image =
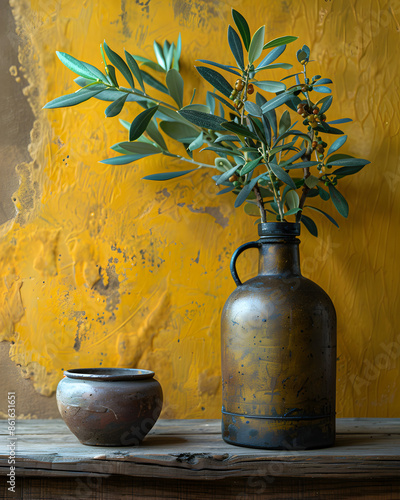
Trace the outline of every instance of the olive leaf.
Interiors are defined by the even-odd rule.
[[[233,28],[230,25],[228,28],[228,42],[233,55],[240,69],[244,70],[244,65],[243,48],[239,36]]]
[[[257,181],[254,179],[248,184],[243,187],[237,197],[235,203],[235,208],[237,208],[243,204],[248,197],[255,185]]]
[[[340,137],[334,141],[327,151],[326,156],[328,156],[336,151],[345,143],[347,139],[347,135],[343,135],[345,136]]]
[[[154,41],[153,44],[153,49],[156,56],[157,61],[160,66],[165,70],[167,70],[166,63],[164,57],[163,51],[160,45],[157,41]]]
[[[229,82],[221,75],[216,71],[206,67],[200,66],[195,67],[200,74],[200,75],[214,87],[224,95],[227,97],[229,97],[233,89]]]
[[[304,148],[301,150],[288,160],[284,162],[280,163],[280,166],[282,167],[289,168],[285,166],[289,164],[294,162],[298,159],[302,157],[306,152],[306,148]],[[301,166],[299,167],[296,166],[296,167],[293,166],[292,168],[302,168]],[[298,165],[302,165],[300,164],[295,164]]]
[[[125,50],[125,57],[128,65],[133,74],[137,80],[143,91],[145,93],[145,89],[141,72],[137,63],[135,59],[130,53]]]
[[[302,209],[298,207],[296,208],[291,209],[286,212],[285,211],[285,216],[293,215],[301,211],[302,211]]]
[[[163,48],[163,53],[166,65],[166,69],[168,70],[171,68],[171,64],[173,59],[174,49],[174,43],[170,44],[167,40],[165,40]]]
[[[319,186],[316,186],[318,191],[318,193],[322,200],[327,201],[330,199],[330,194],[323,189]]]
[[[253,80],[253,84],[259,88],[260,88],[265,91],[269,92],[274,93],[280,92],[286,90],[286,86],[282,83],[281,82],[267,81],[257,81]]]
[[[352,175],[359,172],[360,170],[364,168],[365,165],[360,165],[362,166],[344,167],[340,168],[331,173],[333,174],[331,175],[342,176],[342,177],[345,176]]]
[[[238,168],[236,164],[235,166],[231,168],[219,176],[216,182],[217,185],[219,185],[223,183],[229,179],[233,174],[235,174]]]
[[[118,146],[122,148],[126,151],[133,153],[144,154],[148,155],[153,154],[162,153],[161,149],[160,149],[152,144],[147,143],[143,142],[129,142],[125,141],[125,142],[118,143]]]
[[[349,211],[348,203],[347,202],[342,194],[331,184],[329,184],[328,187],[330,195],[331,198],[334,205],[338,211],[343,217],[347,218]]]
[[[113,102],[107,107],[105,111],[105,115],[108,117],[113,117],[118,115],[121,111],[122,110],[128,96],[127,92]]]
[[[341,124],[346,123],[354,121],[353,120],[349,118],[341,118],[343,119],[339,119],[327,122],[328,125],[337,124]]]
[[[299,38],[295,36],[283,36],[272,40],[266,44],[265,44],[263,48],[264,50],[270,48],[277,47],[282,45],[286,45],[293,42]]]
[[[99,162],[105,164],[110,165],[124,165],[129,164],[146,157],[156,154],[161,153],[161,152],[162,151],[159,150],[145,154],[140,154],[140,153],[128,155],[124,155],[107,159],[102,160]]]
[[[330,93],[332,92],[331,89],[325,86],[315,86],[314,85],[313,90],[320,93]]]
[[[91,80],[100,80],[104,83],[108,83],[106,76],[99,70],[95,67],[89,64],[79,60],[70,55],[63,52],[55,51],[60,61],[69,69],[75,73],[83,77],[87,78]]]
[[[154,106],[142,112],[138,115],[136,117],[132,122],[129,132],[129,140],[134,141],[140,137],[144,132],[155,113],[158,109],[158,106]]]
[[[264,133],[268,147],[271,145],[271,126],[267,116],[268,116],[267,112],[266,114],[262,114],[262,121]]]
[[[235,186],[230,186],[226,188],[225,188],[215,194],[220,195],[225,194],[234,190],[235,188]]]
[[[158,129],[158,127],[156,123],[156,120],[152,119],[148,124],[146,130],[146,132],[152,140],[158,144],[164,151],[168,151],[168,148],[162,135]],[[129,126],[128,131],[130,127],[130,123]]]
[[[318,231],[317,227],[315,223],[310,217],[306,216],[302,213],[301,218],[300,220],[307,229],[313,236],[317,237],[318,235]]]
[[[294,189],[296,189],[296,186],[294,182],[291,177],[287,174],[287,172],[278,165],[271,162],[270,161],[269,166],[272,171],[276,176],[280,180]]]
[[[223,128],[240,136],[247,137],[249,137],[257,141],[258,140],[258,136],[254,133],[244,126],[231,121],[232,122],[223,122],[222,124]]]
[[[106,53],[110,61],[122,74],[129,84],[132,89],[135,88],[133,79],[132,74],[128,66],[122,58],[118,54],[108,47],[108,46],[104,40],[103,45]]]
[[[198,169],[196,167],[196,169],[174,172],[167,172],[149,175],[142,178],[143,179],[148,180],[159,181],[163,181],[173,179],[185,175],[194,171]]]
[[[296,191],[294,190],[290,190],[286,193],[285,200],[289,208],[290,209],[294,209],[299,207],[299,203],[300,201],[299,197]]]
[[[203,59],[199,59],[198,61],[204,63],[214,66],[234,74],[238,76],[241,76],[241,74],[233,69],[231,69],[235,67],[222,64],[207,60]]]
[[[178,113],[190,122],[196,125],[206,129],[217,130],[224,130],[224,126],[225,120],[220,117],[215,115],[189,109],[181,109]]]
[[[262,26],[255,32],[252,38],[250,43],[248,57],[250,65],[251,64],[260,57],[263,49],[265,32],[265,26]]]
[[[279,124],[279,135],[281,135],[285,133],[289,128],[291,125],[291,120],[290,113],[286,110],[285,110],[281,117]]]
[[[249,27],[246,20],[245,19],[240,13],[233,9],[232,10],[232,16],[241,36],[245,47],[248,52],[249,49],[251,38]]]
[[[189,144],[188,149],[191,151],[193,151],[197,149],[202,146],[204,141],[203,138],[203,132],[201,132],[197,138]]]
[[[197,137],[199,132],[195,128],[180,122],[176,122],[162,121],[159,125],[162,131],[170,137],[178,141],[185,144],[189,144],[194,141]]]
[[[114,87],[118,88],[119,86],[116,75],[115,67],[112,65],[108,64],[106,67],[107,73]]]
[[[81,103],[86,101],[92,97],[93,97],[101,92],[99,89],[95,90],[91,90],[90,87],[86,89],[81,89],[74,93],[61,96],[47,103],[43,108],[50,109],[74,106]]]
[[[167,73],[166,78],[166,82],[169,92],[171,96],[177,104],[180,109],[183,105],[183,100],[184,82],[182,77],[178,71],[174,69],[170,69]]]
[[[329,220],[338,228],[339,228],[339,226],[338,224],[333,217],[332,217],[327,213],[320,209],[319,208],[307,205],[303,208],[309,208],[322,214]]]
[[[294,66],[293,65],[286,63],[273,63],[275,64],[270,64],[266,66],[260,66],[256,68],[255,72],[256,72],[267,69],[290,69]],[[282,81],[286,78],[283,78],[279,81]]]
[[[179,61],[181,53],[182,43],[181,39],[181,35],[179,32],[177,43],[173,53],[173,68],[179,71]]]
[[[332,103],[333,99],[333,96],[328,96],[324,98],[317,102],[317,106],[321,106],[320,109],[320,113],[326,113],[326,112],[330,107]]]
[[[250,115],[258,117],[262,117],[262,111],[260,107],[256,104],[251,101],[246,101],[244,107],[245,109]]]
[[[326,133],[330,134],[341,135],[345,133],[341,130],[330,126],[324,122],[320,122],[320,123],[316,128],[317,131]]]
[[[169,91],[167,87],[157,80],[151,75],[142,69],[141,71],[143,79],[144,82],[152,87],[157,90],[169,95]]]
[[[269,52],[261,62],[256,69],[257,70],[258,70],[269,65],[274,61],[285,51],[286,47],[286,45],[282,45],[280,46],[275,48]],[[265,50],[265,45],[264,48]]]
[[[299,50],[298,50],[296,54],[297,60],[301,63],[307,60],[307,53],[301,49]]]
[[[242,176],[249,173],[255,169],[260,163],[261,157],[258,158],[247,163],[243,166],[240,172],[241,177]]]
[[[264,113],[268,111],[274,110],[280,106],[293,98],[293,95],[285,92],[285,93],[280,94],[264,104],[262,107],[263,114]]]
[[[342,158],[344,159],[340,159],[332,161],[332,159],[328,159],[327,165],[332,166],[349,166],[356,167],[360,166],[362,167],[370,163],[370,161],[362,159],[352,158]]]
[[[229,148],[221,147],[209,146],[204,148],[199,152],[206,151],[212,151],[218,154],[222,155],[226,155],[235,156],[237,153],[238,155],[238,150],[235,150],[235,151]]]
[[[320,180],[319,178],[312,175],[309,175],[304,181],[306,186],[311,189],[315,187],[319,182]]]
[[[260,216],[260,212],[257,206],[252,203],[249,202],[244,205],[244,210],[247,215],[259,217]]]

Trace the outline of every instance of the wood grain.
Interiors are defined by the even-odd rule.
[[[10,494],[0,485],[0,498],[10,500],[143,500],[280,500],[312,500],[316,499],[343,500],[400,500],[400,484],[399,480],[378,481],[371,479],[360,482],[349,479],[338,481],[316,479],[294,478],[290,480],[279,478],[260,477],[255,478],[208,481],[193,481],[172,479],[120,477],[116,476],[111,478],[59,478],[27,477],[20,480],[15,494]]]
[[[68,429],[62,420],[46,420],[18,421],[16,428],[17,445],[16,462],[16,474],[18,487],[35,495],[22,497],[31,499],[60,498],[55,492],[61,483],[67,492],[76,490],[77,485],[102,484],[102,499],[115,498],[157,498],[155,479],[159,481],[165,498],[201,498],[177,496],[176,484],[163,484],[173,479],[180,484],[185,481],[193,484],[193,492],[207,484],[207,491],[215,491],[215,497],[200,496],[202,498],[253,498],[254,492],[264,484],[265,493],[272,494],[271,483],[281,485],[271,498],[318,498],[309,492],[323,491],[319,485],[337,484],[337,495],[328,498],[356,498],[355,494],[363,490],[366,495],[358,498],[400,498],[400,419],[342,419],[337,422],[338,433],[335,447],[325,449],[301,451],[269,451],[230,446],[220,438],[220,420],[160,420],[140,447],[91,447],[82,445]],[[0,421],[0,476],[9,473],[7,442],[8,430],[6,421]],[[149,496],[129,497],[129,490],[140,477],[141,487]],[[233,482],[241,480],[241,489],[247,496],[226,496]],[[111,491],[115,480],[124,487],[120,497],[107,496],[107,487]],[[306,497],[294,496],[290,485],[295,483],[310,495]],[[344,496],[341,483],[356,481]],[[85,498],[95,498],[91,488]],[[53,497],[45,496],[47,489],[53,492]],[[392,495],[393,490],[397,496],[377,496],[377,492],[382,495]]]

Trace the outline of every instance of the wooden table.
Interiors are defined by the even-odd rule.
[[[8,429],[7,421],[0,421],[0,498],[35,500],[186,499],[206,500],[313,499],[400,499],[400,419],[337,419],[338,432],[336,446],[327,449],[307,451],[267,451],[231,446],[220,438],[220,420],[160,420],[140,447],[107,448],[82,446],[61,420],[18,420],[16,427],[16,493],[8,492],[6,479],[9,472]]]

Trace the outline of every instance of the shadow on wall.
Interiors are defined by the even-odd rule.
[[[24,94],[24,87],[28,84],[20,70],[18,58],[18,45],[21,41],[16,33],[15,22],[7,0],[0,0],[0,44],[1,48],[0,67],[0,87],[6,98],[2,100],[2,111],[0,115],[0,128],[1,132],[0,141],[0,225],[12,220],[17,214],[16,206],[17,200],[13,197],[19,185],[19,174],[16,169],[17,165],[22,171],[25,163],[31,161],[28,149],[30,141],[30,133],[33,127],[34,117],[31,109]]]

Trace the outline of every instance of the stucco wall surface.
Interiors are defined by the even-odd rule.
[[[400,1],[375,0],[255,1],[153,0],[131,2],[108,0],[13,0],[3,8],[11,10],[18,39],[18,57],[11,65],[16,87],[23,85],[24,102],[29,104],[30,145],[21,143],[24,154],[9,158],[21,182],[12,198],[19,215],[3,226],[0,244],[0,338],[6,342],[9,360],[1,365],[3,394],[22,384],[7,366],[11,362],[19,367],[21,376],[29,380],[33,400],[53,395],[63,370],[71,367],[114,366],[154,369],[165,394],[164,418],[218,418],[220,411],[220,311],[235,285],[229,274],[229,258],[238,245],[257,238],[254,220],[235,208],[231,196],[215,196],[218,189],[206,171],[162,184],[142,181],[143,175],[184,167],[168,159],[156,156],[125,166],[108,166],[98,162],[113,155],[110,146],[127,138],[117,118],[104,118],[106,104],[93,99],[72,109],[42,110],[44,104],[55,97],[76,90],[74,75],[57,60],[55,49],[101,67],[99,44],[105,39],[113,49],[153,58],[153,39],[175,41],[181,32],[183,45],[181,63],[185,84],[185,104],[189,103],[193,87],[197,87],[199,103],[207,87],[193,68],[199,58],[232,64],[226,35],[231,6],[245,14],[253,33],[264,22],[268,39],[292,33],[300,38],[288,48],[282,60],[295,64],[295,51],[305,43],[312,48],[314,73],[334,79],[335,100],[330,112],[332,119],[346,116],[355,120],[344,129],[350,137],[342,152],[371,160],[369,166],[340,185],[350,205],[349,219],[345,221],[330,206],[329,213],[339,220],[340,230],[318,218],[320,237],[316,239],[303,230],[301,249],[303,274],[320,284],[331,296],[338,314],[338,376],[337,413],[339,417],[377,417],[400,416],[400,388],[397,382],[400,362],[399,303],[399,167],[399,74]],[[41,405],[29,413],[27,382],[21,390],[20,415],[35,417],[56,416],[55,406]],[[238,263],[243,281],[256,273],[256,255],[251,250]],[[130,103],[119,117],[131,122],[135,105]],[[278,70],[270,76],[279,79],[288,73]]]

